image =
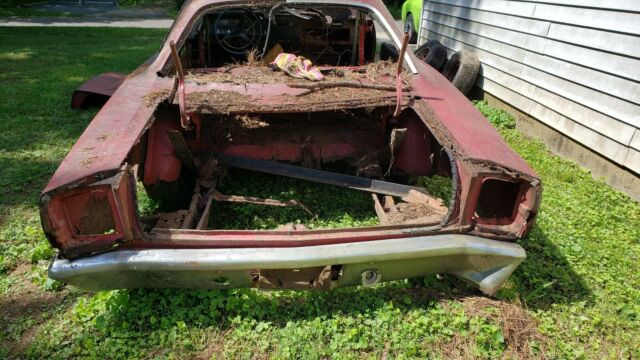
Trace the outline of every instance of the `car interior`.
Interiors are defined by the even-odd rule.
[[[192,29],[181,53],[184,68],[188,69],[220,67],[232,63],[242,63],[248,61],[248,53],[263,58],[277,49],[282,52],[304,56],[317,66],[349,66],[362,65],[381,59],[380,48],[385,49],[382,59],[392,59],[394,51],[397,59],[397,50],[384,30],[379,28],[371,15],[367,11],[353,7],[339,6],[330,6],[304,7],[278,4],[274,6],[266,7],[255,6],[226,8],[205,13]]]

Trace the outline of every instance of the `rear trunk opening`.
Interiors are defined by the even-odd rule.
[[[143,229],[248,230],[278,230],[297,231],[378,226],[435,226],[443,222],[447,214],[452,190],[451,159],[414,111],[408,107],[397,119],[392,116],[393,107],[356,108],[335,111],[219,114],[205,113],[193,114],[199,125],[192,131],[185,131],[180,127],[178,107],[162,102],[157,109],[154,123],[138,146],[132,151],[129,162],[137,165],[139,212]]]

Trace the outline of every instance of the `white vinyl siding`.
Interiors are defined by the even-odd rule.
[[[531,1],[509,0],[424,0],[419,43],[423,43],[428,39],[437,39],[447,48],[450,56],[454,51],[466,49],[476,52],[483,65],[476,84],[487,92],[618,164],[640,175],[640,0],[551,0]]]

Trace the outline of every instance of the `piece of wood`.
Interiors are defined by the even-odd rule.
[[[380,202],[377,194],[372,193],[371,195],[374,202],[374,208],[381,224],[383,224],[383,225],[388,223],[388,217]]]
[[[614,118],[586,107],[573,100],[561,96],[525,81],[521,79],[505,73],[490,66],[484,65],[482,77],[486,80],[490,80],[496,83],[501,84],[508,85],[511,90],[519,94],[537,102],[569,118],[622,144],[628,144],[632,136],[634,127]],[[532,69],[528,69],[522,74],[528,78],[534,78],[538,72]],[[541,76],[535,80],[537,83],[545,84],[545,76]],[[576,96],[577,99],[582,96],[581,91],[577,91],[571,96]],[[487,87],[488,83],[483,83],[486,91],[490,91]],[[504,99],[513,104],[512,99]],[[603,94],[600,94],[601,97],[609,97]],[[555,88],[562,93],[564,90]],[[579,86],[572,83],[570,86]],[[524,108],[524,110],[530,110],[530,108]],[[596,103],[594,100],[591,105]]]
[[[636,58],[640,58],[640,37],[631,35],[614,33],[608,31],[554,23],[550,28],[547,37],[569,43],[595,49],[606,49],[611,52]],[[640,8],[640,2],[634,2],[638,4]]]
[[[489,24],[484,24],[451,16],[449,14],[429,13],[421,27],[428,29],[435,24],[455,29],[460,33],[469,32],[487,38],[516,46],[540,53],[543,53],[545,45],[547,40],[543,37],[510,30]]]
[[[556,4],[566,6],[572,6],[594,8],[598,8],[608,10],[623,10],[640,12],[640,2],[634,1],[608,0],[545,0],[539,2],[545,3]]]
[[[194,193],[191,200],[187,215],[185,217],[184,221],[182,225],[182,229],[192,229],[194,225],[195,217],[197,214],[198,203],[201,197],[200,190],[200,185],[197,181],[194,189]]]
[[[384,201],[383,208],[386,210],[384,211],[393,212],[397,211],[397,209],[395,205],[395,202],[392,196],[386,195],[384,197]]]
[[[626,166],[637,173],[640,173],[640,151],[638,151],[632,148],[628,148],[628,153],[625,159],[624,165]]]
[[[568,136],[578,142],[586,146],[592,150],[603,155],[612,161],[623,165],[629,148],[619,143],[609,139],[594,131],[577,123],[572,120],[557,113],[544,106],[534,102],[531,111],[531,115],[550,127]]]
[[[190,170],[195,170],[196,168],[194,158],[191,152],[188,147],[184,138],[179,130],[168,130],[167,134],[173,146],[177,156],[185,167],[186,167]]]
[[[595,28],[629,34],[640,35],[640,26],[638,26],[638,14],[620,11],[613,11],[598,9],[593,9],[571,6],[564,6],[544,4],[537,4],[534,13],[533,18],[560,23],[568,24],[591,28]]]
[[[296,200],[289,200],[285,202],[273,199],[269,199],[246,196],[228,195],[223,194],[217,191],[213,191],[212,198],[218,201],[241,203],[249,203],[253,204],[273,206],[284,207],[288,207],[295,206],[300,207],[309,214],[313,216],[313,213],[302,203]]]
[[[196,227],[197,230],[202,230],[206,229],[209,219],[213,201],[214,199],[214,195],[216,192],[215,188],[211,187],[209,190],[206,197],[206,204],[201,216]]]
[[[629,146],[634,149],[640,151],[640,129],[636,129],[634,132],[634,135],[633,135],[631,140]]]
[[[443,200],[421,192],[411,190],[407,196],[402,197],[402,200],[408,203],[419,204],[425,204],[435,209],[443,209],[446,211],[447,207],[444,204]]]

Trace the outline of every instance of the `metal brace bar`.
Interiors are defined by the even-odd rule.
[[[312,169],[269,161],[259,160],[243,157],[220,154],[215,154],[216,159],[223,165],[238,168],[283,176],[354,189],[374,193],[403,197],[410,195],[411,190],[425,194],[427,192],[422,188],[365,178]]]

